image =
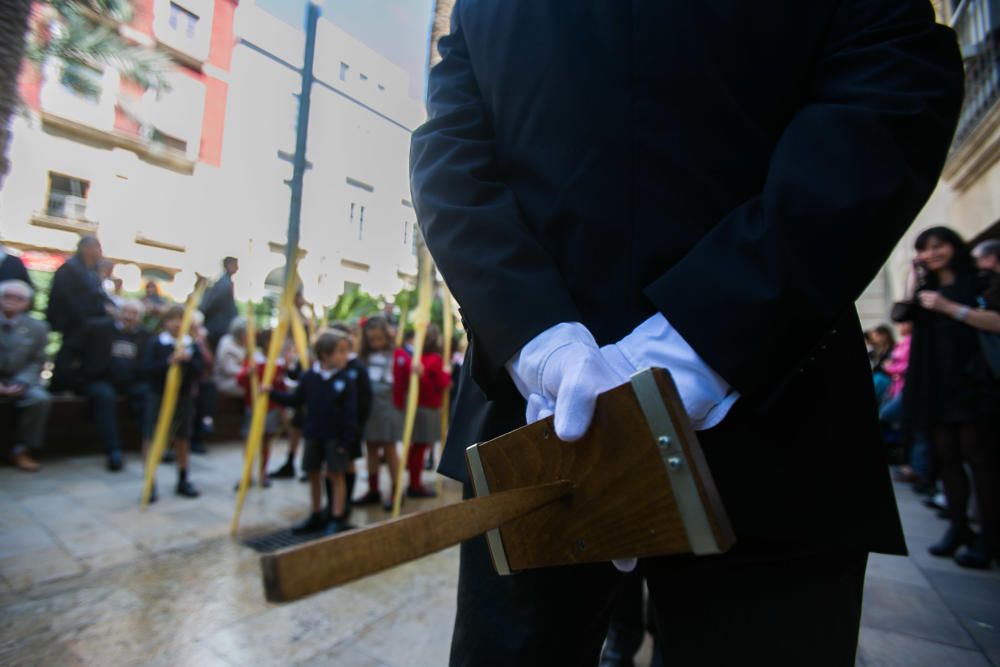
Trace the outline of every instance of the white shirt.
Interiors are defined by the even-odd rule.
[[[720,424],[739,396],[726,381],[708,366],[697,353],[669,323],[662,314],[657,313],[645,321],[620,341],[601,348],[606,360],[625,377],[647,368],[658,367],[667,369],[671,374],[695,430],[705,430]],[[556,349],[572,342],[593,343],[593,336],[582,323],[559,323],[530,340],[505,366],[519,391],[526,397],[532,392],[532,388],[541,386],[541,374],[548,356]]]

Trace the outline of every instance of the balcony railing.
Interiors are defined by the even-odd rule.
[[[965,68],[966,84],[965,98],[952,149],[957,150],[972,133],[1000,98],[1000,37],[998,33],[1000,18],[1000,0],[963,0],[955,10],[952,25],[958,36]]]

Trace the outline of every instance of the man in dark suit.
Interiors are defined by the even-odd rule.
[[[20,471],[35,472],[40,466],[28,453],[41,448],[50,402],[49,395],[41,385],[41,373],[46,357],[45,348],[48,341],[48,328],[46,324],[27,315],[34,292],[26,282],[19,280],[0,281],[0,406],[13,408],[18,424],[9,459]]]
[[[113,304],[103,289],[98,274],[98,266],[103,256],[101,245],[95,236],[83,236],[78,243],[77,252],[55,272],[50,291],[46,317],[53,331],[61,333],[63,337],[62,345],[55,358],[52,383],[53,390],[77,389],[81,378],[93,375],[93,366],[103,364],[101,359],[87,358],[86,349],[99,349],[108,341],[113,325]]]
[[[199,307],[205,317],[204,325],[208,332],[208,338],[211,351],[215,352],[219,341],[229,330],[230,323],[239,315],[236,307],[232,277],[239,271],[238,259],[234,257],[226,257],[223,261],[224,272],[220,277],[205,294]]]
[[[739,541],[725,556],[646,559],[638,563],[654,598],[664,661],[673,665],[854,665],[867,553],[906,551],[879,437],[862,334],[853,304],[934,189],[957,120],[964,82],[955,34],[936,23],[927,0],[852,0],[560,2],[556,0],[458,0],[428,87],[429,120],[412,135],[411,182],[418,219],[438,267],[458,300],[471,338],[441,472],[466,481],[463,448],[554,412],[558,436],[578,439],[589,425],[595,395],[646,366],[664,366],[674,375]],[[483,538],[463,544],[452,665],[595,665],[619,575],[610,564],[539,570],[499,578],[492,570]]]

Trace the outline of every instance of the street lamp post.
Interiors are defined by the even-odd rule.
[[[292,277],[289,272],[298,251],[300,232],[303,183],[304,173],[307,167],[306,155],[315,48],[318,21],[321,11],[318,3],[314,0],[307,3],[305,51],[301,73],[301,90],[298,97],[299,103],[296,130],[296,142],[293,160],[293,172],[291,180],[287,182],[291,189],[290,206],[286,248],[286,271],[285,280],[286,284]]]

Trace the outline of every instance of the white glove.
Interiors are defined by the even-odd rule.
[[[550,328],[529,342],[507,366],[516,386],[527,400],[526,421],[530,423],[554,414],[554,423],[557,436],[564,441],[576,441],[583,437],[591,423],[597,395],[626,382],[629,376],[619,373],[607,363],[589,331],[581,323],[562,323]]]
[[[664,368],[670,372],[693,428],[697,431],[710,429],[721,422],[739,397],[726,381],[713,370],[669,323],[663,315],[658,313],[646,320],[616,344],[607,345],[600,349],[605,358],[619,373],[629,377],[637,371],[655,367]]]

